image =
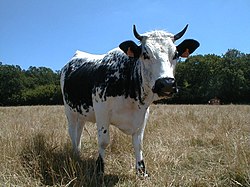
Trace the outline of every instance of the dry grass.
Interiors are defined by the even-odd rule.
[[[125,135],[115,128],[111,128],[111,143],[107,150],[105,182],[106,186],[202,186],[250,186],[250,106],[236,106],[232,105],[224,106],[166,106],[160,105],[151,107],[151,113],[145,134],[144,145],[144,154],[147,167],[151,175],[150,179],[140,180],[135,177],[134,158],[131,137]],[[94,175],[95,161],[97,154],[97,149],[95,125],[87,124],[83,139],[83,145],[81,158],[74,158],[71,154],[71,147],[68,135],[63,106],[35,106],[33,107],[12,107],[0,108],[0,186],[97,186]]]

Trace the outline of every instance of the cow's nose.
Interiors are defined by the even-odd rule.
[[[170,78],[166,77],[168,78],[163,78],[157,79],[153,88],[153,92],[158,94],[159,96],[163,96],[170,93],[177,93],[177,87],[176,82],[174,78]]]

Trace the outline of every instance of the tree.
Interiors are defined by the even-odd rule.
[[[220,87],[220,91],[221,97],[225,102],[242,102],[242,98],[247,99],[244,94],[249,93],[249,75],[250,70],[249,65],[250,65],[250,61],[249,57],[247,60],[246,55],[235,49],[229,49],[223,56],[223,60],[221,64],[220,65],[220,73],[218,76],[219,81],[223,83]],[[249,94],[248,99],[250,96]]]
[[[50,68],[42,67],[36,67],[30,66],[26,72],[25,70],[25,75],[27,79],[27,85],[25,85],[29,88],[35,88],[35,87],[40,85],[55,84],[59,85],[59,78],[58,74],[53,72]]]
[[[46,85],[42,85],[38,86],[34,89],[30,89],[26,90],[22,93],[22,99],[23,104],[28,105],[49,105],[62,104],[62,100],[60,87],[54,84],[48,84]]]
[[[197,56],[193,56],[188,59],[184,62],[179,63],[176,68],[176,73],[175,77],[177,81],[177,84],[180,88],[180,93],[176,96],[176,100],[178,103],[178,100],[185,103],[206,103],[209,98],[214,96],[217,94],[216,90],[213,85],[214,71],[217,65],[221,61],[221,57],[214,55],[207,55],[203,56],[198,54]]]
[[[176,77],[177,83],[180,88],[180,92],[170,101],[178,103],[206,103],[210,99],[214,97],[219,97],[225,103],[250,103],[250,55],[244,54],[239,51],[234,49],[229,49],[225,54],[221,56],[213,55],[199,55],[193,56],[189,58],[185,61],[178,64],[176,68]]]
[[[60,73],[58,72],[54,73],[51,69],[43,67],[30,67],[27,71],[23,70],[18,66],[10,65],[4,65],[0,62],[0,106],[19,105],[52,104],[62,104],[62,97],[60,89]]]
[[[0,105],[14,105],[18,103],[20,101],[21,97],[21,93],[24,88],[24,75],[20,67],[19,66],[9,65],[2,65],[1,63],[0,68]]]

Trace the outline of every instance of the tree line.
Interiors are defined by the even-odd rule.
[[[220,56],[212,54],[191,56],[183,62],[179,62],[176,67],[175,78],[176,78],[179,91],[172,99],[162,100],[157,103],[188,104],[203,104],[207,103],[209,99],[216,97],[220,99],[222,103],[249,104],[250,102],[250,54],[245,54],[235,49],[230,49],[224,54]],[[21,67],[17,65],[5,65],[0,62],[0,106],[34,105],[49,105],[62,104],[62,96],[60,88],[60,71],[54,71],[49,68],[43,67],[30,67],[26,70],[21,69]]]
[[[215,97],[220,99],[222,103],[227,104],[231,103],[240,104],[250,104],[250,54],[245,54],[235,49],[229,49],[226,53],[221,56],[216,55],[212,54],[204,55],[199,55],[193,56],[189,58],[184,62],[178,63],[176,69],[176,73],[175,77],[177,81],[180,91],[174,98],[167,102],[177,103],[196,104],[203,104],[207,103],[210,99]]]
[[[31,66],[26,70],[21,69],[21,67],[16,65],[3,65],[1,62],[0,67],[0,106],[6,106],[29,105],[47,105],[62,104],[62,98],[60,88],[60,74],[58,71],[54,72],[50,68],[42,67],[35,67]]]

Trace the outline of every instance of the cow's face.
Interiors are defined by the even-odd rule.
[[[133,41],[127,41],[120,44],[120,48],[129,56],[132,57],[139,58],[142,63],[144,67],[145,77],[148,85],[154,93],[155,93],[160,97],[168,97],[172,96],[172,94],[177,92],[177,88],[176,83],[174,76],[175,67],[179,56],[186,57],[194,51],[199,45],[198,41],[192,40],[185,40],[177,46],[173,43],[178,39],[186,32],[187,26],[179,33],[175,35],[168,33],[164,31],[154,31],[146,33],[142,35],[138,34],[134,25],[134,34],[136,38],[140,41],[141,45],[137,46]]]
[[[141,42],[141,48],[142,52],[140,58],[144,65],[147,74],[148,82],[154,93],[156,93],[160,96],[169,96],[177,92],[176,84],[174,76],[174,72],[177,60],[177,49],[172,40],[173,36],[162,31],[155,31],[148,33],[146,33]]]

